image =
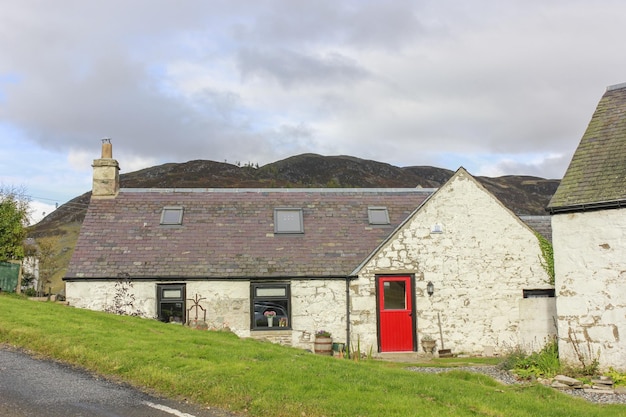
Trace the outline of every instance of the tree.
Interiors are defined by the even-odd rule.
[[[42,296],[46,291],[46,286],[50,284],[54,275],[58,269],[58,263],[55,250],[55,239],[48,237],[37,239],[38,251],[37,255],[39,260],[39,278],[37,291],[39,296]]]
[[[21,260],[24,256],[24,249],[23,244],[26,234],[26,227],[28,223],[29,215],[29,200],[23,191],[12,187],[8,187],[0,185],[0,261],[17,260]]]

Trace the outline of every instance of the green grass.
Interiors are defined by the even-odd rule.
[[[70,308],[58,304],[34,302],[3,294],[0,298],[0,342],[27,349],[43,356],[55,358],[160,394],[257,416],[387,416],[493,416],[513,417],[520,416],[626,416],[626,406],[592,404],[538,385],[504,386],[485,376],[456,370],[438,375],[409,372],[395,364],[372,360],[357,362],[313,355],[304,351],[249,339],[242,340],[227,332],[195,331],[185,327],[149,320]]]

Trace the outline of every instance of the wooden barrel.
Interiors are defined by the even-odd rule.
[[[316,354],[321,355],[332,355],[332,339],[329,337],[316,337],[314,344],[314,350]]]

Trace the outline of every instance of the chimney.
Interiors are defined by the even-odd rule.
[[[102,139],[102,150],[101,159],[95,159],[92,166],[93,168],[93,175],[92,198],[114,198],[117,194],[120,188],[119,173],[119,166],[118,161],[112,158],[112,145],[109,138]]]

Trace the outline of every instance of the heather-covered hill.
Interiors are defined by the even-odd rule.
[[[319,188],[330,187],[353,188],[402,188],[409,187],[438,188],[453,175],[453,171],[441,168],[422,166],[398,167],[385,163],[348,156],[323,156],[315,154],[302,154],[259,167],[250,163],[244,165],[204,160],[196,160],[183,163],[170,163],[120,175],[120,180],[122,188]],[[478,177],[476,178],[506,206],[518,215],[544,215],[546,206],[561,181],[527,176],[503,176],[498,178]],[[90,199],[90,192],[86,192],[61,206],[30,229],[30,237],[54,236],[59,244],[57,250],[60,267],[53,280],[53,291],[62,289],[62,280]]]

